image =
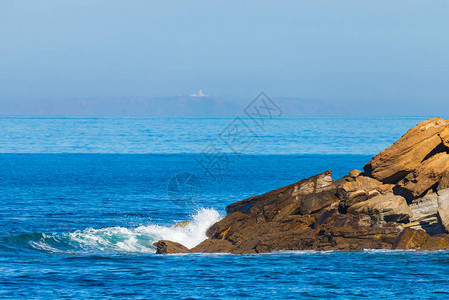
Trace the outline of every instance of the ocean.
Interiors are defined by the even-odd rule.
[[[275,189],[327,170],[333,170],[333,178],[339,178],[355,168],[360,169],[375,154],[389,146],[410,128],[427,117],[377,118],[350,118],[324,117],[268,119],[262,126],[246,118],[55,117],[0,116],[0,282],[0,298],[51,299],[133,298],[142,299],[267,298],[272,299],[307,298],[339,298],[343,299],[374,298],[431,299],[447,297],[449,293],[449,253],[444,251],[431,252],[366,250],[353,252],[290,251],[253,255],[206,254],[156,255],[153,243],[161,239],[168,239],[192,247],[204,240],[207,228],[224,216],[227,205],[245,198]],[[230,139],[229,133],[236,123],[241,124],[246,131],[244,138]],[[191,221],[186,227],[173,227],[177,222]]]

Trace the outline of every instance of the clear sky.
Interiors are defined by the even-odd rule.
[[[148,1],[62,1],[0,1],[0,101],[20,99],[96,97],[166,96],[191,93],[201,88],[208,94],[246,101],[262,90],[273,96],[310,98],[359,107],[387,107],[393,111],[407,108],[416,114],[428,112],[449,111],[449,1],[252,1],[177,0]]]

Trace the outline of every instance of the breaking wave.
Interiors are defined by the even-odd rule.
[[[111,227],[99,229],[90,228],[69,233],[48,234],[42,233],[24,234],[3,239],[9,247],[12,245],[30,249],[53,253],[66,253],[79,252],[96,253],[100,252],[133,253],[155,253],[155,248],[152,244],[159,240],[168,240],[180,243],[189,248],[193,247],[200,243],[207,238],[206,232],[209,227],[221,219],[220,213],[213,209],[209,209],[203,208],[198,210],[196,214],[191,216],[191,220],[182,226],[170,226],[150,225],[140,226],[136,228],[116,227]]]

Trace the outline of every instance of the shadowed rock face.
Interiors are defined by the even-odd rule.
[[[449,122],[438,118],[421,122],[410,130],[394,144],[374,157],[364,168],[365,172],[353,170],[341,179],[333,180],[330,170],[276,190],[231,204],[226,208],[227,216],[209,228],[207,232],[208,239],[190,250],[179,244],[166,241],[155,243],[158,253],[173,253],[177,251],[185,253],[202,252],[216,252],[240,254],[269,252],[284,250],[346,250],[379,249],[407,249],[436,250],[449,248],[449,236],[443,233],[449,231]]]
[[[398,183],[396,189],[398,194],[402,194],[408,199],[414,199],[423,196],[429,189],[433,188],[435,189],[445,173],[449,171],[449,154],[442,152],[436,154],[424,161]]]

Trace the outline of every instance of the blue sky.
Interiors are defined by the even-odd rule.
[[[38,1],[1,1],[0,9],[0,101],[11,100],[49,98],[163,96],[187,94],[201,88],[208,94],[227,97],[246,102],[262,90],[273,96],[310,98],[362,108],[388,105],[393,111],[407,107],[415,112],[449,110],[449,1],[443,1],[170,1],[54,1],[42,0]]]

